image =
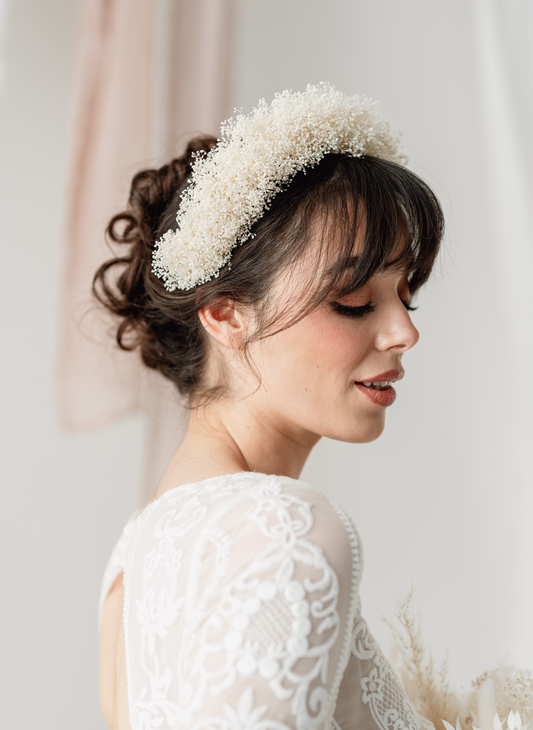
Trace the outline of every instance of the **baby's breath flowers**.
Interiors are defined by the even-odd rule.
[[[216,146],[209,153],[196,157],[189,184],[183,194],[176,220],[176,230],[168,230],[156,244],[153,255],[153,273],[162,279],[167,290],[187,290],[218,276],[221,268],[229,262],[233,248],[250,238],[252,225],[261,218],[276,194],[283,190],[298,172],[316,165],[326,154],[335,153],[358,157],[370,155],[403,164],[407,161],[399,149],[399,138],[391,132],[387,122],[376,109],[376,103],[366,96],[347,96],[330,84],[309,85],[304,92],[285,91],[276,95],[270,106],[263,98],[248,116],[240,114],[224,123]]]

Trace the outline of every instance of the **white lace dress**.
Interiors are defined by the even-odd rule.
[[[337,504],[310,484],[289,478],[248,472],[215,478],[169,490],[128,523],[110,559],[104,577],[100,606],[119,572],[124,571],[124,617],[129,713],[132,730],[420,730],[423,724],[361,617],[358,593],[362,567],[361,543],[351,520]]]

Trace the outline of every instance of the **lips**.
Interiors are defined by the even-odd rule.
[[[390,370],[364,379],[355,383],[356,386],[361,393],[376,406],[385,407],[392,405],[396,398],[396,392],[392,385],[392,383],[402,379],[404,376],[404,370]]]

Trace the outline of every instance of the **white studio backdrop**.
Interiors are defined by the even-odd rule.
[[[389,110],[391,125],[402,130],[413,169],[433,186],[444,204],[448,222],[447,245],[432,281],[421,294],[414,320],[422,335],[419,345],[405,357],[406,374],[383,437],[373,444],[355,446],[324,440],[312,455],[303,475],[340,501],[355,518],[366,550],[362,592],[364,614],[385,649],[389,644],[389,633],[381,621],[414,582],[426,640],[437,657],[449,648],[451,680],[464,684],[505,657],[524,667],[533,667],[533,546],[529,536],[533,505],[533,475],[528,447],[531,440],[531,402],[526,375],[531,359],[531,241],[527,204],[531,190],[532,28],[530,3],[486,0],[327,0],[240,0],[235,69],[235,106],[249,110],[260,97],[326,80],[348,93],[367,93]],[[0,232],[5,264],[2,291],[2,526],[3,721],[6,727],[53,729],[67,727],[104,729],[96,694],[96,603],[105,560],[127,517],[140,501],[143,464],[144,422],[140,415],[99,432],[66,435],[57,428],[54,385],[63,247],[62,224],[78,2],[73,0],[11,0],[4,15],[0,61],[5,69],[0,95]]]

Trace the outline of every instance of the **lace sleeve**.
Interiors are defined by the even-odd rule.
[[[409,700],[401,683],[370,632],[366,623],[362,617],[359,603],[352,634],[350,657],[343,678],[338,697],[333,725],[334,730],[434,730],[433,724],[417,714],[415,708]]]
[[[302,487],[293,479],[290,488],[275,476],[237,490],[230,488],[186,495],[178,490],[156,508],[146,520],[125,573],[125,629],[130,717],[133,730],[159,730],[185,728],[195,730],[329,730],[341,682],[352,647],[352,629],[356,616],[360,565],[359,540],[350,522],[339,508],[320,493]]]

